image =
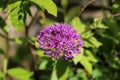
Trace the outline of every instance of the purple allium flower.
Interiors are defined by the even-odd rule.
[[[40,45],[41,50],[45,51],[45,54],[49,55],[50,57],[60,59],[58,58],[63,58],[67,60],[68,59],[74,58],[75,55],[80,53],[80,49],[83,45],[83,43],[81,39],[79,34],[73,29],[73,27],[67,24],[59,23],[61,24],[56,24],[46,27],[40,31],[40,32],[37,37],[38,38],[38,42]]]

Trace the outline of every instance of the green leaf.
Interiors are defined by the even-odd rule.
[[[0,6],[0,11],[2,11],[2,8]]]
[[[58,80],[56,69],[53,69],[52,76],[51,74],[51,79],[49,80]]]
[[[5,9],[7,5],[5,0],[0,0],[0,11],[1,11]]]
[[[18,79],[23,80],[30,80],[30,78],[33,74],[33,72],[31,72],[22,68],[11,68],[13,69],[8,69],[7,73],[12,76]]]
[[[20,10],[21,6],[20,8],[21,1],[16,1],[18,2],[15,2],[11,4],[8,5],[9,11],[10,11],[9,16],[10,21],[12,25],[13,25],[16,30],[21,31],[22,31],[24,24],[23,18],[24,14],[20,12]],[[21,18],[20,19],[20,17],[21,17]]]
[[[96,58],[89,52],[91,51],[85,50],[87,55],[86,57],[84,54],[84,49],[82,47],[81,52],[81,54],[78,54],[73,60],[74,64],[77,64],[79,61],[87,71],[91,74],[92,72],[92,63],[89,61],[96,62],[97,62]]]
[[[119,40],[118,40],[113,36],[106,34],[101,34],[103,33],[99,34],[104,38],[109,39],[113,41],[117,44],[119,44]]]
[[[64,60],[60,60],[57,62],[56,69],[58,79],[63,78],[69,77],[67,76],[68,74],[66,72],[66,71],[68,67],[68,62]],[[64,68],[63,66],[64,64]],[[65,78],[64,80],[66,80]],[[65,75],[65,73],[66,73],[66,74]]]
[[[95,69],[92,74],[93,75],[93,79],[95,79],[101,77],[103,73],[102,72],[101,70],[97,69]]]
[[[41,7],[45,8],[48,12],[50,14],[55,15],[53,16],[57,17],[57,7],[55,3],[51,0],[30,0],[33,2],[37,4]]]
[[[94,18],[94,22],[92,26],[91,27],[90,25],[91,29],[96,29],[97,28],[101,29],[105,29],[109,28],[102,23],[102,18]]]
[[[2,17],[0,17],[0,28],[3,28],[6,24]]]
[[[82,39],[83,38],[88,39],[94,35],[95,34],[90,31],[88,31],[81,34]]]
[[[84,41],[84,46],[87,48],[91,47],[94,48],[95,46],[91,43],[87,41]]]
[[[87,55],[87,59],[92,62],[96,62],[95,63],[98,61],[94,56],[90,50],[85,50],[85,54]]]
[[[119,8],[120,6],[120,5],[116,3],[115,5],[114,3],[112,7],[115,9]]]
[[[0,29],[1,29],[6,33],[10,32],[9,31],[9,27],[6,25],[5,20],[2,19],[2,17],[0,17]]]
[[[36,39],[35,43],[34,43],[36,48],[40,48],[40,45],[37,41]]]
[[[64,60],[59,60],[58,59],[57,64],[54,64],[53,72],[52,73],[51,80],[66,80],[68,78],[69,72],[68,62]],[[64,64],[64,68],[63,66]]]
[[[79,76],[80,80],[88,80],[86,72],[85,73],[84,69],[80,68],[78,69],[77,70],[77,75]]]
[[[20,41],[20,38],[17,38],[16,36],[15,41],[17,44],[22,44],[23,43],[21,39]]]
[[[88,60],[86,56],[82,56],[80,60],[80,62],[87,71],[91,74],[92,72],[92,65],[89,60]]]
[[[16,9],[11,12],[9,16],[10,18],[10,20],[15,29],[19,31],[22,31],[24,24],[23,19],[20,19],[19,21],[18,13],[20,9],[18,6]],[[22,13],[21,15],[23,15]]]
[[[39,57],[47,56],[43,53],[45,52],[41,50],[37,50],[36,53]]]
[[[9,2],[8,7],[9,11],[13,11],[16,7],[20,6],[21,2],[22,1],[18,1],[14,2],[13,3],[12,1],[14,0],[12,0]],[[12,2],[12,3],[10,3],[11,2]]]
[[[47,66],[48,61],[46,60],[42,61],[42,62],[39,66],[40,71],[41,70],[45,70]]]
[[[97,48],[99,48],[102,44],[102,43],[98,41],[95,37],[92,37],[88,40]]]
[[[61,4],[63,8],[66,8],[68,4],[68,0],[61,0]]]
[[[84,32],[85,32],[86,25],[82,23],[78,17],[75,17],[72,21],[72,23],[71,23],[74,28],[75,29],[79,32],[77,33],[81,33],[80,34]]]
[[[40,19],[40,23],[44,25],[51,25],[57,23],[56,21],[46,18],[47,19]]]
[[[68,76],[69,76],[69,72],[70,68],[67,67],[67,68],[63,75],[61,76],[59,80],[67,80]]]
[[[0,80],[2,78],[3,80],[4,76],[4,75],[2,71],[0,71]]]
[[[76,6],[72,8],[67,12],[69,13],[65,14],[64,22],[68,22],[72,20],[70,19],[73,19],[78,13],[80,9],[80,6]]]
[[[74,64],[76,65],[80,60],[84,53],[84,49],[82,47],[81,49],[81,53],[75,56],[73,60]]]
[[[8,26],[7,25],[3,27],[3,30],[7,33],[9,33],[10,30]]]
[[[5,54],[5,51],[4,53],[3,49],[0,48],[0,54]]]

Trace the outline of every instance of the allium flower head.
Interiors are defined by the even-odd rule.
[[[40,45],[41,51],[42,49],[45,53],[46,54],[53,58],[57,58],[58,59],[63,58],[67,60],[68,59],[74,58],[74,54],[75,55],[80,53],[80,49],[83,45],[83,43],[81,39],[79,34],[73,29],[73,27],[67,24],[59,23],[61,24],[56,24],[49,26],[48,26],[41,30],[37,37],[38,38],[38,42]]]

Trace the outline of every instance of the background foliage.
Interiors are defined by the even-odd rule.
[[[1,0],[0,3],[0,59],[1,57],[0,66],[0,80],[17,80],[15,79],[24,80],[119,80],[120,78],[120,22],[120,0],[73,0],[75,1],[69,0]],[[39,49],[39,45],[38,45],[36,37],[39,32],[44,26],[49,25],[56,23],[62,23],[60,22],[70,24],[77,30],[80,35],[81,33],[81,37],[84,42],[84,46],[81,50],[81,54],[77,55],[73,60],[67,60],[69,61],[61,60],[57,61],[57,63],[53,60],[44,55],[44,52]],[[103,16],[95,16],[94,14],[98,14],[93,10],[100,10],[102,15]],[[101,5],[96,4],[102,2],[104,2],[105,5],[101,4]],[[87,10],[92,13],[93,15],[87,13]],[[35,27],[37,23],[38,25],[39,23],[39,27]],[[33,35],[30,34],[33,33]],[[86,16],[84,15],[87,14]],[[12,45],[14,44],[15,46]]]

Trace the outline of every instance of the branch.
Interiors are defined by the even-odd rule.
[[[14,41],[14,39],[11,39],[4,35],[0,33],[0,36],[7,40],[12,41]]]
[[[28,24],[29,28],[34,22],[34,21],[36,18],[39,12],[39,10],[37,11],[36,12],[29,25]]]
[[[120,13],[115,13],[117,14],[112,14],[113,17],[120,16]]]
[[[34,23],[34,22],[39,12],[39,9],[35,14],[33,18],[32,16],[32,19],[30,23],[28,24],[30,25],[25,25],[25,31],[26,29],[25,33],[27,38],[28,36],[30,26]]]
[[[90,0],[84,5],[83,6],[77,16],[80,16],[82,13],[87,7],[88,6],[95,1],[97,0]]]

